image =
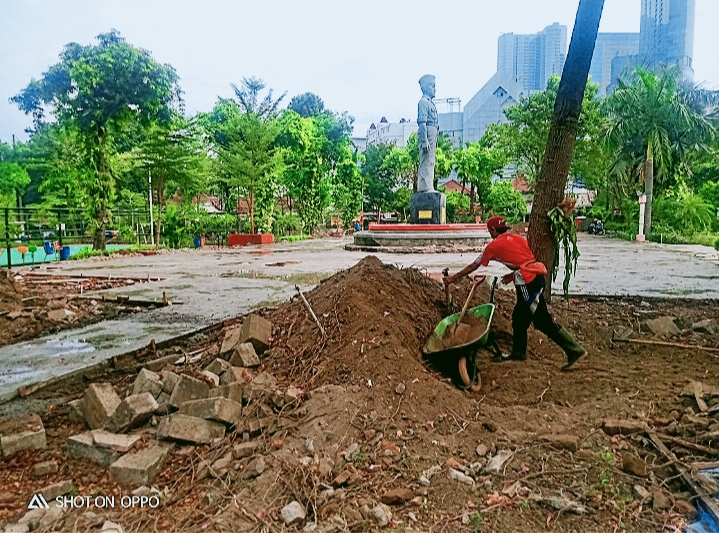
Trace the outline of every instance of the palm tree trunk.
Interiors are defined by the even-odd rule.
[[[551,301],[551,275],[554,265],[555,240],[550,228],[550,221],[547,214],[562,201],[575,145],[579,119],[585,90],[603,8],[604,0],[580,0],[568,54],[559,86],[542,166],[537,180],[528,236],[530,247],[537,260],[544,263],[550,273],[544,295],[547,301]]]
[[[652,212],[653,190],[654,172],[653,157],[653,153],[651,145],[649,145],[647,155],[645,171],[645,193],[646,197],[644,234],[648,236],[651,232]]]
[[[475,199],[475,184],[471,182],[470,197],[470,210],[469,215],[472,216],[474,215]]]

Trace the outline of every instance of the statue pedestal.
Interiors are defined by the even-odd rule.
[[[435,191],[429,192],[416,193],[411,196],[410,203],[410,224],[446,224],[446,196],[442,193]]]

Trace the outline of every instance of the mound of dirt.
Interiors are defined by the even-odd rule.
[[[20,305],[22,298],[14,284],[13,280],[5,275],[0,275],[0,311],[11,311]]]

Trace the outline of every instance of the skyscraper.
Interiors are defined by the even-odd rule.
[[[519,34],[509,33],[501,35],[498,42],[498,61],[497,72],[502,76],[513,80],[520,85],[526,94],[546,89],[547,82],[554,75],[561,75],[566,57],[567,45],[567,27],[555,23],[537,34]]]
[[[694,36],[695,0],[642,0],[639,54],[643,63],[649,66],[664,65],[680,65],[686,77],[693,78],[693,69],[692,64]]]
[[[618,57],[635,56],[638,54],[640,37],[639,33],[600,33],[597,38],[590,70],[590,78],[591,82],[599,84],[599,89],[598,93],[601,97],[605,95],[608,87],[612,81],[612,68],[613,60]]]

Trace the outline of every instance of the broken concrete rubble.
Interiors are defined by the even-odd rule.
[[[713,336],[718,334],[719,328],[715,320],[711,319],[706,319],[693,324],[692,325],[691,330]]]
[[[164,443],[156,443],[139,451],[126,454],[116,461],[110,466],[110,476],[116,483],[131,485],[148,485],[152,482],[162,467],[169,453],[172,449],[172,445]]]
[[[180,380],[180,376],[176,373],[169,369],[161,370],[159,374],[163,383],[163,391],[169,395],[171,395],[175,387]]]
[[[156,399],[162,391],[164,386],[160,375],[144,368],[141,369],[136,378],[133,385],[133,395],[141,394],[141,393],[146,392],[150,393]]]
[[[47,446],[45,430],[41,419],[36,413],[32,413],[19,419],[4,419],[0,420],[0,452],[3,457],[8,457],[22,450],[31,449],[45,449]]]
[[[248,441],[233,445],[233,456],[235,459],[239,459],[251,456],[259,452],[262,448],[260,441]]]
[[[656,336],[665,337],[677,336],[681,334],[681,332],[674,322],[675,318],[670,316],[666,316],[653,319],[647,320],[646,325]]]
[[[96,430],[91,432],[94,444],[102,448],[107,448],[121,453],[125,453],[131,450],[137,442],[141,441],[142,437],[139,435],[134,435],[116,434],[101,430]]]
[[[33,465],[32,475],[36,477],[41,477],[56,473],[58,472],[59,468],[57,461],[46,461]]]
[[[111,383],[93,383],[86,389],[82,404],[82,409],[86,422],[91,429],[98,429],[103,427],[108,419],[113,415],[116,409],[122,402]]]
[[[232,366],[227,370],[220,376],[220,385],[225,386],[237,383],[242,384],[248,382],[252,379],[252,375],[246,368]]]
[[[239,344],[235,347],[229,360],[229,363],[233,366],[251,368],[260,366],[260,361],[253,345],[251,342],[245,342]]]
[[[233,384],[222,386],[216,388],[210,389],[208,397],[210,398],[219,397],[223,397],[234,401],[241,405],[243,402],[243,388],[241,384],[237,383],[233,383]]]
[[[204,369],[205,370],[210,372],[218,376],[219,376],[225,371],[229,369],[232,365],[227,361],[221,358],[217,358]]]
[[[555,448],[560,449],[564,449],[573,452],[578,451],[580,443],[579,437],[572,435],[560,434],[544,435],[541,439]]]
[[[159,438],[185,442],[204,443],[210,443],[214,440],[224,437],[226,428],[224,424],[186,415],[181,413],[175,413],[167,417],[163,418],[158,427],[157,433]]]
[[[256,314],[248,314],[241,327],[239,338],[239,343],[251,342],[254,347],[257,354],[261,355],[269,348],[270,340],[272,333],[272,323]]]
[[[184,402],[180,408],[180,413],[195,417],[224,423],[232,426],[236,426],[240,423],[242,415],[242,406],[235,401],[222,397],[216,397]]]
[[[300,522],[305,519],[306,513],[304,508],[298,501],[294,501],[281,509],[281,515],[286,525],[291,525]]]
[[[49,485],[43,488],[39,491],[45,499],[47,501],[53,500],[59,496],[62,496],[71,492],[75,489],[72,480],[64,480],[59,482]]]
[[[220,358],[229,359],[232,352],[236,345],[240,343],[241,326],[237,326],[227,330],[224,337],[219,353]]]
[[[108,420],[106,424],[108,431],[116,433],[120,433],[140,426],[147,422],[158,408],[158,404],[152,394],[148,392],[130,395],[122,401],[113,414]]]
[[[208,384],[200,380],[183,374],[179,379],[171,394],[169,405],[174,408],[179,409],[184,402],[198,399],[207,398],[209,393],[210,388]]]
[[[618,435],[628,435],[642,433],[646,430],[646,425],[644,422],[637,420],[624,420],[608,419],[603,422],[603,430],[606,434],[611,436]]]
[[[93,433],[100,430],[91,431],[69,437],[67,441],[67,452],[70,457],[80,459],[86,459],[97,464],[108,467],[120,457],[120,452],[107,448],[100,447],[95,445]]]
[[[245,385],[244,389],[245,398],[249,401],[264,396],[270,396],[277,388],[277,380],[273,375],[267,372],[261,372]]]

